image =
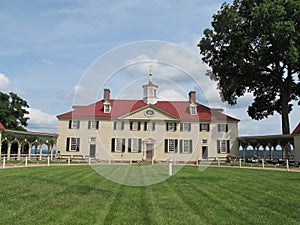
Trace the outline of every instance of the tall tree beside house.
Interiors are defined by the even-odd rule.
[[[27,130],[23,127],[26,127],[28,125],[27,121],[29,118],[25,116],[30,113],[27,110],[29,107],[26,101],[21,98],[16,94],[12,92],[8,94],[0,92],[0,121],[3,125],[4,127],[8,129],[21,130]]]
[[[210,77],[218,82],[218,86],[222,99],[232,105],[237,104],[237,98],[248,92],[252,93],[254,97],[252,104],[248,108],[248,114],[253,119],[260,120],[274,114],[275,111],[282,115],[282,134],[290,134],[289,115],[296,100],[300,106],[300,75],[299,71],[300,67],[300,0],[234,0],[232,5],[225,3],[223,4],[217,14],[213,15],[212,29],[204,29],[204,36],[200,41],[198,46],[203,57],[202,60],[212,68],[208,73]]]

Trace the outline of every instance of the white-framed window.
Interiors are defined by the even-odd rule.
[[[218,132],[228,132],[228,124],[218,124]]]
[[[191,123],[180,123],[180,129],[181,131],[185,131],[186,132],[191,131]]]
[[[218,153],[230,153],[230,140],[217,140],[217,147]]]
[[[80,138],[68,137],[66,143],[66,151],[80,151]]]
[[[124,130],[124,121],[114,121],[113,124],[113,129],[116,130]]]
[[[95,130],[99,128],[99,121],[93,120],[89,121],[88,122],[88,129],[92,129]]]
[[[210,130],[210,124],[208,123],[200,123],[199,126],[199,131],[201,132],[205,131],[209,132]]]
[[[190,105],[189,110],[191,115],[196,115],[197,113],[197,107],[194,105]]]
[[[144,130],[150,131],[154,131],[155,129],[155,122],[145,122],[144,125]]]
[[[166,125],[166,130],[169,131],[176,131],[177,129],[177,124],[174,122],[167,122]]]
[[[165,150],[166,154],[168,152],[175,152],[176,154],[178,145],[178,140],[176,139],[165,139]]]
[[[131,121],[133,122],[130,122],[130,130],[135,131],[139,131],[140,129],[140,122],[135,121]]]
[[[96,137],[89,137],[89,142],[91,143],[95,143],[96,141]]]
[[[80,127],[80,121],[78,120],[69,120],[69,129],[79,129]]]
[[[111,145],[111,151],[114,152],[125,152],[125,138],[112,138],[111,141],[112,142]]]
[[[111,109],[111,103],[109,101],[105,101],[103,104],[104,109],[103,107],[104,114],[105,113],[110,113]]]
[[[183,139],[185,140],[180,140],[179,145],[180,153],[192,153],[193,149],[192,151],[192,140],[190,139]]]
[[[128,152],[141,152],[142,150],[142,139],[134,138],[130,139],[128,139]]]

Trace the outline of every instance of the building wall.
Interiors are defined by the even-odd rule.
[[[145,109],[133,115],[124,116],[122,119],[124,122],[124,130],[113,130],[113,120],[99,120],[99,128],[96,130],[88,129],[88,123],[89,119],[84,119],[80,120],[80,129],[69,129],[69,120],[59,120],[58,127],[59,136],[57,142],[57,149],[61,155],[80,155],[89,156],[90,152],[90,144],[96,145],[96,153],[95,157],[100,160],[140,160],[145,159],[146,155],[145,149],[147,141],[154,144],[154,152],[153,159],[159,161],[166,160],[170,157],[178,161],[194,161],[202,159],[202,146],[208,146],[208,158],[224,158],[229,154],[235,154],[238,148],[236,145],[236,138],[238,134],[237,122],[228,123],[228,132],[218,132],[218,124],[223,123],[222,121],[210,123],[210,131],[199,131],[199,121],[185,121],[191,124],[191,131],[180,131],[180,122],[171,117],[160,112],[156,111],[154,116],[150,118],[145,115]],[[192,140],[193,149],[192,153],[165,153],[165,139],[188,140]],[[128,140],[134,138],[142,138],[142,152],[128,152]],[[125,138],[125,152],[111,152],[112,138]],[[66,151],[67,137],[80,138],[80,151]],[[231,153],[217,153],[217,140],[230,140]],[[155,122],[155,131],[145,131],[143,121]],[[130,130],[130,121],[141,121],[141,129],[137,131]],[[166,121],[172,122],[177,122],[177,131],[166,131]],[[91,142],[91,138],[95,138],[95,142]]]
[[[296,135],[294,136],[295,150],[295,154],[294,158],[296,162],[300,162],[300,135]]]

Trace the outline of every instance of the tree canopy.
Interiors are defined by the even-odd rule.
[[[19,130],[25,130],[24,126],[25,128],[28,124],[27,121],[29,118],[25,116],[30,113],[27,110],[29,107],[26,101],[21,98],[16,94],[12,92],[8,94],[0,92],[0,121],[4,126],[4,127],[8,129]]]
[[[289,116],[293,106],[293,102],[298,101],[298,106],[300,103],[300,31],[300,0],[234,0],[232,5],[225,3],[223,4],[217,14],[213,15],[212,29],[205,28],[203,37],[198,45],[200,52],[203,56],[202,60],[211,67],[210,77],[217,81],[222,99],[232,105],[237,104],[237,98],[248,92],[252,93],[254,97],[253,103],[248,108],[248,113],[251,118],[259,120],[267,117],[275,112],[281,113],[282,121],[282,131],[284,135],[290,133]]]

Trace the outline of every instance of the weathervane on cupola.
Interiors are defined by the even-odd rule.
[[[152,63],[149,67],[149,83],[147,85],[143,85],[144,93],[143,101],[147,104],[149,104],[153,105],[157,103],[156,92],[158,86],[153,84],[152,77],[152,70],[153,66]]]

